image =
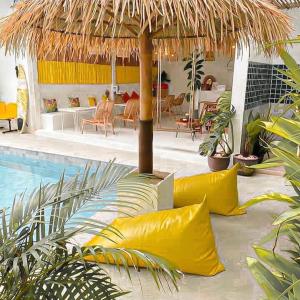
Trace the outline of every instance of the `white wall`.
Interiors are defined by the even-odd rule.
[[[16,102],[16,92],[17,84],[15,68],[15,60],[14,56],[5,56],[5,52],[3,48],[0,48],[0,100],[7,102]],[[10,5],[12,1],[8,0],[0,0],[0,18],[7,16],[11,11]]]
[[[88,85],[58,84],[52,85],[54,84],[39,84],[40,96],[40,100],[42,109],[43,111],[43,99],[56,99],[58,103],[58,107],[60,108],[69,106],[68,97],[79,97],[81,106],[88,106],[88,97],[91,96],[95,97],[99,101],[104,94],[106,90],[111,90],[111,85]],[[124,85],[119,85],[120,91],[126,91],[130,94],[133,90],[139,93],[139,84],[122,84]]]
[[[291,38],[296,38],[299,34],[300,36],[300,8],[296,9],[288,10],[286,12],[292,19],[293,26],[294,30],[291,36]],[[288,50],[290,54],[294,57],[299,64],[300,64],[300,44],[296,44],[288,48]],[[273,57],[273,64],[281,64],[283,63],[281,59],[279,57],[275,57],[274,59]]]
[[[231,90],[232,86],[233,72],[233,64],[234,64],[233,60],[228,57],[222,56],[221,55],[216,57],[216,60],[211,62],[205,62],[203,70],[205,74],[203,77],[203,79],[205,75],[211,75],[215,76],[219,84],[225,84],[227,89]],[[176,62],[163,61],[162,66],[162,70],[166,71],[171,81],[169,87],[170,85],[170,94],[180,95],[180,93],[188,91],[187,84],[187,72],[184,71],[184,67],[186,63],[182,61]]]
[[[232,93],[232,105],[236,108],[236,113],[233,119],[233,125],[234,131],[233,129],[234,141],[234,152],[239,154],[241,145],[242,139],[243,124],[245,107],[245,102],[247,81],[249,60],[249,48],[245,46],[243,50],[240,54],[236,50],[235,66],[234,71]]]
[[[271,57],[267,57],[262,54],[258,54],[253,47],[250,52],[250,61],[255,62],[274,64],[283,64],[282,59],[281,61],[280,57],[275,56]],[[297,35],[300,35],[300,8],[295,9],[285,10],[285,14],[286,12],[291,18],[291,20],[293,28],[293,32],[291,33],[291,37],[292,39],[297,37]],[[300,44],[296,44],[288,48],[288,50],[290,54],[294,57],[299,64],[300,64]]]

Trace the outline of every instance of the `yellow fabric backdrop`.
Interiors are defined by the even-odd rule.
[[[140,81],[140,70],[139,66],[116,66],[116,78],[117,84],[126,84],[139,83]],[[156,80],[157,78],[157,67],[153,67],[152,70],[153,80]]]
[[[88,64],[84,63],[68,62],[46,61],[38,61],[38,73],[39,83],[44,84],[112,84],[112,69],[110,65]]]
[[[111,65],[90,64],[84,63],[50,61],[38,61],[38,81],[42,84],[112,84],[112,70]],[[116,66],[116,76],[117,84],[124,84],[139,83],[140,79],[140,71],[139,66]],[[157,76],[157,67],[153,67],[153,80],[156,80]]]

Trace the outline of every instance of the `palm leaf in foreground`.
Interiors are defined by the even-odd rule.
[[[256,168],[264,168],[276,166],[283,166],[285,169],[285,177],[294,188],[296,195],[291,197],[277,193],[273,193],[257,197],[245,204],[245,208],[261,202],[273,200],[289,203],[291,209],[287,210],[274,220],[273,225],[276,226],[268,235],[263,238],[260,244],[264,244],[273,241],[274,243],[273,249],[269,250],[260,246],[254,246],[254,248],[257,258],[248,258],[248,265],[250,270],[267,297],[266,299],[291,300],[295,300],[300,299],[300,188],[300,140],[299,136],[300,128],[300,110],[299,91],[296,90],[292,93],[290,93],[286,96],[293,102],[284,109],[284,114],[271,118],[269,122],[264,122],[263,125],[266,130],[279,136],[281,140],[268,145],[274,157]],[[287,53],[282,50],[280,54],[288,69],[280,72],[287,77],[284,82],[294,89],[300,89],[300,68],[292,57]],[[280,255],[278,252],[278,240],[282,238],[288,239],[288,241],[286,249],[281,249]],[[289,112],[292,114],[292,118],[284,116]]]
[[[172,265],[160,258],[134,250],[112,249],[106,249],[100,246],[87,248],[79,245],[74,241],[83,233],[98,234],[103,229],[111,230],[118,238],[123,234],[100,219],[91,216],[98,212],[122,213],[123,207],[127,215],[133,214],[143,206],[151,206],[157,199],[156,190],[137,175],[135,181],[132,175],[128,177],[130,169],[110,162],[97,167],[87,166],[83,173],[67,180],[63,174],[57,184],[42,185],[31,194],[27,202],[24,194],[15,199],[12,208],[1,210],[0,243],[0,299],[115,299],[127,293],[113,284],[103,265],[97,262],[86,262],[84,258],[89,255],[96,256],[100,255],[117,257],[117,268],[121,262],[126,273],[130,276],[129,260],[133,261],[134,267],[138,260],[144,262],[158,287],[162,287],[164,279],[175,286],[180,274]]]

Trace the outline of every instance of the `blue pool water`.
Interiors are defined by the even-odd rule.
[[[64,171],[67,178],[74,176],[82,171],[83,167],[77,165],[58,163],[47,160],[35,159],[22,156],[17,156],[4,154],[0,154],[0,208],[8,208],[12,206],[13,200],[16,195],[26,192],[27,197],[35,188],[40,187],[40,184],[52,183],[56,183]]]

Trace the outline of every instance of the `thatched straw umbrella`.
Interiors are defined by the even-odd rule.
[[[102,55],[109,55],[114,51],[120,56],[127,56],[134,53],[140,57],[140,86],[141,90],[140,111],[140,128],[139,171],[145,173],[153,173],[153,155],[152,151],[153,129],[152,106],[152,68],[153,52],[161,49],[165,52],[180,53],[188,53],[197,48],[203,51],[220,51],[229,52],[234,45],[251,42],[259,46],[268,43],[287,38],[290,28],[288,17],[267,0],[134,0],[22,0],[16,5],[14,13],[4,20],[0,33],[0,40],[9,52],[26,50],[30,53],[39,57],[67,53],[79,53],[84,57],[97,54]]]

